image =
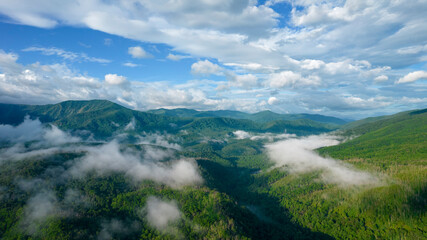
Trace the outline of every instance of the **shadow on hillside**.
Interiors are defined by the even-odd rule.
[[[425,214],[426,213],[427,199],[427,186],[425,185],[421,187],[421,189],[414,194],[409,197],[408,202],[409,205],[412,213],[413,214],[417,216],[421,216]]]
[[[236,225],[249,237],[253,239],[335,239],[323,233],[314,232],[291,221],[291,217],[288,210],[280,205],[279,200],[270,196],[266,193],[251,192],[250,187],[254,180],[251,174],[253,169],[240,168],[236,167],[227,167],[209,160],[199,159],[197,161],[202,170],[204,178],[208,187],[216,189],[221,192],[225,193],[238,202],[240,208],[230,212],[230,216],[236,221]]]

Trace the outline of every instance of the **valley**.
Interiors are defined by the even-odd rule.
[[[393,115],[350,122],[335,117],[305,114],[279,114],[267,111],[251,114],[235,111],[197,111],[189,109],[160,109],[143,112],[131,110],[109,101],[94,100],[90,101],[68,101],[50,105],[24,105],[0,104],[0,167],[0,219],[0,238],[5,239],[423,239],[427,237],[426,221],[427,191],[427,113],[425,109],[403,112]]]

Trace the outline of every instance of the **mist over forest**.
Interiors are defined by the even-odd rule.
[[[427,0],[339,0],[205,0],[201,1],[181,0],[66,0],[0,0],[0,239],[72,239],[97,240],[122,239],[427,239]]]

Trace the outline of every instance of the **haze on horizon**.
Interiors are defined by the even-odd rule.
[[[98,0],[82,1],[25,0],[15,1],[0,0],[0,101],[4,103],[38,104],[55,103],[66,100],[107,99],[133,109],[141,110],[182,107],[203,110],[227,109],[248,112],[267,110],[282,113],[315,113],[355,119],[426,107],[427,101],[427,1],[381,1],[359,0],[340,1],[282,0],[256,1],[252,0],[182,1],[163,0],[159,1],[137,0],[107,1]]]

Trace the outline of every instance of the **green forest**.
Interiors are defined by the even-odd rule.
[[[427,109],[403,112],[391,115],[350,122],[334,117],[305,114],[279,114],[268,111],[252,114],[235,111],[198,111],[189,109],[134,111],[105,100],[69,101],[51,105],[24,105],[0,104],[0,239],[427,239]]]

